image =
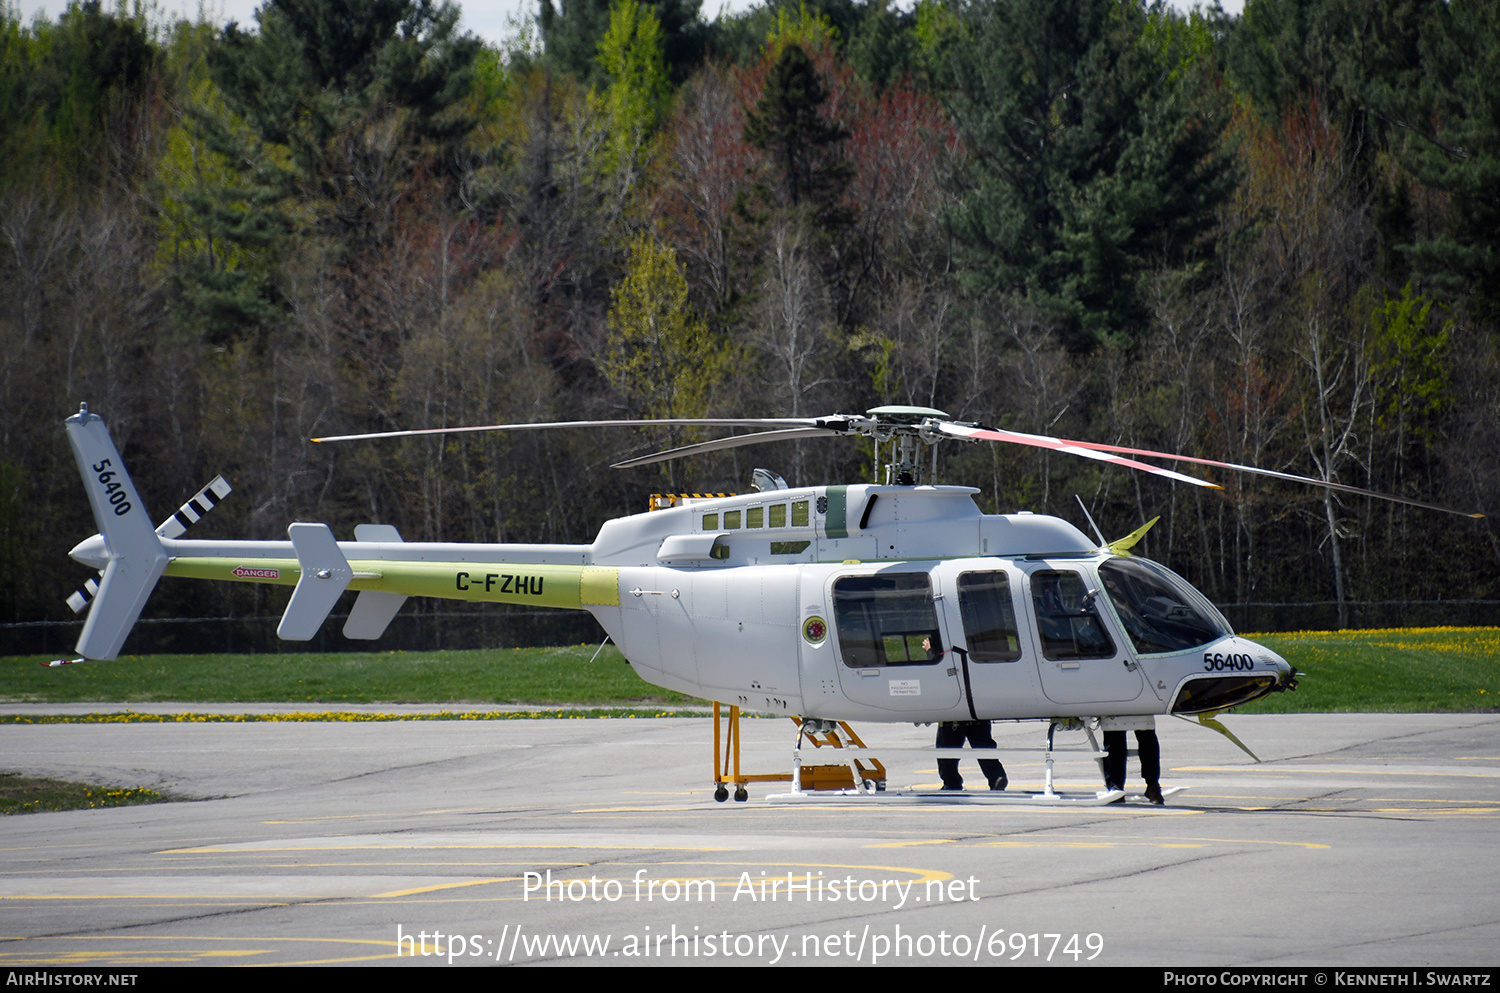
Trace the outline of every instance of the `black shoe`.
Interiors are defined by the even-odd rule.
[[[1164,805],[1164,798],[1159,784],[1151,784],[1146,787],[1144,795],[1147,800],[1156,805]]]
[[[1008,777],[1003,773],[989,782],[989,787],[991,791],[1004,791],[1008,784]]]
[[[961,783],[956,785],[948,784],[944,784],[941,788],[942,791],[957,791],[961,792],[965,789]]]

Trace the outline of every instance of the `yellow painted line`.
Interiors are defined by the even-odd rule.
[[[1428,809],[1424,810],[1405,807],[1390,807],[1386,808],[1369,808],[1367,812],[1414,813],[1434,815],[1484,813],[1495,813],[1498,808],[1459,808],[1439,810]]]
[[[726,847],[578,844],[413,844],[402,845],[321,845],[232,848],[212,846],[197,848],[164,850],[156,854],[251,854],[293,851],[343,851],[440,850],[585,850],[610,851],[615,850],[638,851],[695,851],[714,852],[732,850]]]
[[[1448,777],[1492,779],[1500,777],[1500,771],[1493,773],[1421,772],[1414,771],[1366,769],[1316,768],[1301,767],[1292,769],[1266,768],[1246,765],[1233,767],[1181,767],[1172,769],[1171,772],[1256,772],[1264,774],[1299,774],[1304,773],[1401,776]]]
[[[485,885],[502,882],[516,881],[522,878],[513,876],[463,881],[382,893],[372,895],[377,899],[382,899],[409,896],[439,891]]]
[[[419,811],[414,814],[382,813],[362,814],[348,814],[317,816],[276,820],[266,820],[259,823],[265,824],[290,824],[311,823],[323,821],[333,821],[375,819],[406,819],[412,816],[421,816],[475,813],[489,811],[496,809],[495,807],[446,808]]]
[[[519,862],[487,861],[346,861],[324,862],[256,863],[254,868],[264,869],[271,868],[299,869],[316,868],[373,868],[386,867],[402,869],[429,868],[433,867],[462,868],[509,866],[541,866],[561,868],[579,868],[587,866],[589,862],[528,860]],[[243,862],[216,864],[194,864],[191,868],[198,872],[213,870],[246,871],[247,867]],[[150,867],[139,867],[138,872],[152,872]],[[87,874],[88,870],[78,870],[79,873]]]
[[[882,821],[900,817],[911,818],[951,817],[956,809],[976,811],[983,807],[995,809],[1003,806],[1008,814],[1025,815],[1055,815],[1062,809],[1080,809],[1081,805],[1062,805],[1045,802],[1030,803],[1004,802],[996,804],[941,804],[879,805]],[[815,808],[810,806],[797,808],[799,820],[806,821],[821,818],[845,820],[851,816],[867,816],[870,812],[871,802],[858,797],[849,797],[846,803],[838,800],[819,801]],[[716,808],[663,806],[579,809],[572,812],[602,815],[637,813],[679,813],[697,815],[697,819],[708,821],[724,816]],[[1147,807],[1137,804],[1118,807],[1094,806],[1083,809],[1105,812],[1140,814],[1148,812],[1158,816],[1165,814],[1198,815],[1211,812],[1199,809]],[[741,816],[758,815],[785,815],[791,807],[741,804],[737,806]]]
[[[764,869],[775,866],[782,866],[792,869],[808,870],[829,869],[908,873],[914,876],[913,883],[939,882],[954,879],[953,874],[945,871],[896,866],[805,862],[762,862],[741,861],[727,862],[656,863],[656,865],[669,865],[737,867],[743,869]]]
[[[271,907],[292,906],[287,900],[272,900],[245,898],[229,895],[216,896],[197,893],[143,893],[139,894],[16,894],[0,896],[0,900],[141,900],[145,901],[156,900],[172,901],[173,905],[182,905],[182,901],[204,901],[203,906],[252,906]]]
[[[1108,849],[1118,847],[1117,843],[1095,842],[998,841],[984,844],[980,847],[1021,848],[1069,848]],[[1153,845],[1140,847],[1159,847]]]
[[[1341,799],[1350,804],[1377,802],[1442,804],[1473,803],[1473,800],[1437,799],[1406,797],[1372,797],[1353,796],[1344,798],[1319,797],[1320,802],[1327,802],[1334,799]],[[1227,794],[1212,794],[1193,792],[1194,799],[1213,800],[1254,800],[1262,803],[1273,802],[1282,802],[1293,803],[1311,801],[1314,797],[1304,796],[1262,796]]]
[[[275,954],[279,948],[224,949],[103,950],[95,947],[88,950],[54,955],[27,953],[0,955],[0,962],[11,967],[43,965],[79,966],[96,965],[124,966],[178,963]],[[384,948],[393,947],[394,941],[370,939],[286,937],[158,936],[133,936],[110,934],[52,936],[45,938],[18,939],[24,941],[86,941],[93,945],[134,942],[241,942],[284,946],[290,943],[310,943],[340,945],[368,945]],[[394,951],[375,954],[295,962],[265,964],[286,965],[334,964],[398,957]]]
[[[1200,847],[1212,844],[1245,844],[1302,848],[1313,850],[1332,849],[1331,845],[1319,843],[1256,839],[1182,836],[1168,836],[1164,838],[1147,840],[1126,836],[1105,836],[1101,838],[1078,839],[1086,844],[1108,847],[1105,843],[1156,847],[1168,842],[1187,847]],[[1062,841],[1070,841],[1069,837],[1065,835],[1055,837]],[[1020,846],[1025,846],[1028,842],[1015,842]]]

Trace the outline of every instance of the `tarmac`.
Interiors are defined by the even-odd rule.
[[[888,761],[886,794],[769,802],[787,784],[751,783],[748,803],[713,801],[711,723],[707,718],[349,722],[18,724],[0,726],[0,770],[161,791],[183,802],[0,818],[0,967],[118,969],[163,965],[837,965],[1011,965],[1042,966],[1491,968],[1500,957],[1500,714],[1352,715],[1224,717],[1261,763],[1195,722],[1158,720],[1167,787],[1185,787],[1164,805],[1050,806],[1021,795],[1042,789],[1043,723],[994,725],[1011,784],[1004,798],[985,792],[974,762],[962,763],[972,792],[933,796],[939,780],[931,757]],[[788,772],[796,732],[789,720],[743,720],[745,772]],[[1086,799],[1100,784],[1082,733],[1059,733],[1057,788]],[[856,729],[876,749],[930,747],[932,728],[864,724]],[[0,714],[100,712],[100,705],[9,705]],[[155,711],[227,713],[229,706],[163,705]],[[335,707],[379,712],[465,708]],[[234,707],[269,714],[308,707]]]

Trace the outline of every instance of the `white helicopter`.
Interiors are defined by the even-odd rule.
[[[801,717],[815,729],[839,721],[912,722],[1023,719],[1071,722],[1104,719],[1107,727],[1148,727],[1153,716],[1211,714],[1296,685],[1296,669],[1272,650],[1238,636],[1210,601],[1172,571],[1128,552],[1151,524],[1116,542],[1094,541],[1062,519],[1029,513],[984,515],[970,487],[920,484],[925,468],[919,447],[945,439],[1004,441],[1060,450],[1200,486],[1214,484],[1125,456],[1159,457],[1254,473],[1461,514],[1435,505],[1249,466],[1017,433],[954,421],[937,409],[896,406],[822,418],[574,422],[397,432],[313,440],[329,442],[431,433],[659,424],[755,427],[760,430],[618,463],[626,467],[749,444],[820,436],[861,435],[889,448],[882,483],[791,488],[776,474],[757,469],[754,493],[699,500],[606,522],[587,545],[404,542],[391,525],[360,524],[352,541],[338,541],[325,523],[291,523],[288,541],[190,540],[179,535],[229,489],[217,479],[159,527],[152,524],[102,420],[85,406],[65,424],[101,532],[79,543],[70,554],[103,574],[69,602],[90,612],[76,649],[82,659],[113,659],[160,576],[296,585],[277,632],[285,640],[310,640],[347,588],[359,593],[342,632],[351,639],[378,639],[409,595],[584,610],[591,612],[642,678],[659,686],[758,712]]]

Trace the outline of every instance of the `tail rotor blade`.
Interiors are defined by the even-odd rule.
[[[217,503],[232,492],[232,488],[222,475],[218,475],[155,529],[159,537],[173,539],[180,537],[190,526],[196,523],[217,505]]]

